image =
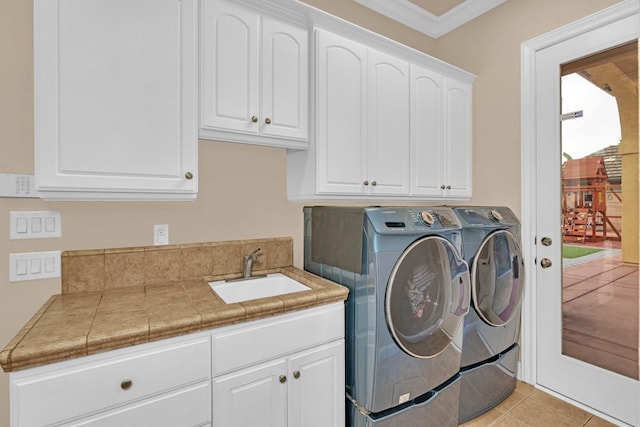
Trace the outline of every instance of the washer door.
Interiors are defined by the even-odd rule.
[[[407,353],[417,358],[430,358],[438,355],[447,348],[461,324],[464,316],[468,312],[470,300],[469,273],[468,265],[459,255],[455,247],[447,240],[438,236],[429,236],[413,242],[402,254],[392,270],[386,290],[385,305],[387,324],[396,343]]]
[[[513,319],[517,313],[522,301],[524,286],[524,266],[521,249],[517,239],[512,233],[506,230],[499,230],[488,235],[481,244],[475,256],[471,269],[473,302],[479,316],[486,322],[493,326],[503,326]]]

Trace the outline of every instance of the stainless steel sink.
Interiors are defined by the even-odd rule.
[[[312,290],[309,287],[287,276],[280,273],[274,273],[266,276],[251,278],[239,281],[219,281],[209,282],[210,286],[225,303],[233,303],[252,300],[266,297],[282,295],[296,292]]]

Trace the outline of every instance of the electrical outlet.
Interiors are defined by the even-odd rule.
[[[154,245],[168,245],[169,241],[169,231],[168,224],[154,224]]]

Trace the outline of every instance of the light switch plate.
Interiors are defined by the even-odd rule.
[[[61,273],[61,251],[49,251],[47,252],[15,253],[9,255],[10,259],[10,282],[43,279],[60,277]]]
[[[10,240],[28,239],[49,238],[61,237],[61,211],[10,211]]]

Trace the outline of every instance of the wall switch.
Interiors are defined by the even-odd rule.
[[[61,251],[49,251],[47,252],[15,253],[10,255],[10,282],[60,277],[61,267]]]
[[[35,189],[35,175],[28,174],[0,173],[0,197],[15,197],[40,198],[39,194]]]
[[[61,237],[61,211],[10,211],[10,240],[25,239],[52,238]]]
[[[169,233],[168,224],[154,224],[154,245],[168,245],[169,241]]]

